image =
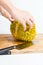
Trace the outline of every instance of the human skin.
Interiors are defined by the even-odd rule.
[[[12,4],[10,0],[0,0],[0,9],[2,10],[0,10],[3,16],[4,16],[10,20],[12,23],[14,20],[15,19],[19,20],[17,21],[20,22],[23,26],[25,31],[26,29],[26,23],[30,26],[30,30],[31,29],[34,23],[34,18],[33,17],[29,12],[18,9]],[[5,10],[6,10],[6,11],[5,12]]]
[[[15,20],[13,18],[12,20],[10,13],[9,15],[8,11],[6,11],[1,5],[0,7],[0,11],[2,15],[3,16],[10,20],[11,21]]]

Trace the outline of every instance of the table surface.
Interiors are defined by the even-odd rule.
[[[15,40],[12,36],[11,34],[0,34],[0,49],[12,46],[17,46],[15,49],[11,50],[11,53],[14,54],[20,54],[24,53],[22,54],[27,53],[34,53],[38,52],[39,53],[43,53],[43,34],[37,34],[34,40],[29,42],[21,41]]]

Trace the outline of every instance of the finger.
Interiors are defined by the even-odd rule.
[[[27,24],[23,23],[24,31],[26,30],[26,25]]]
[[[8,18],[13,24],[14,19],[12,17],[8,17]]]
[[[1,7],[1,14],[12,22],[13,20],[14,22],[14,20],[8,12],[1,6],[0,9]]]
[[[30,26],[30,30],[31,29],[33,24],[32,23],[29,19],[26,23]]]
[[[32,16],[28,19],[33,23],[34,23],[34,18]]]
[[[25,32],[26,29],[26,24],[24,20],[23,20],[20,22],[23,26]]]

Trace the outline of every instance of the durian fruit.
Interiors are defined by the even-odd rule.
[[[13,23],[11,23],[10,28],[10,30],[14,38],[18,40],[29,41],[31,41],[35,38],[36,32],[35,24],[33,25],[31,31],[28,24],[26,24],[26,30],[24,32],[24,29],[21,23],[16,20],[15,19]]]

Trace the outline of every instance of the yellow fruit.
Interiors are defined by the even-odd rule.
[[[13,23],[11,23],[10,30],[14,38],[20,40],[27,41],[31,41],[35,38],[36,32],[35,23],[33,26],[31,30],[30,31],[29,26],[30,25],[26,24],[26,31],[24,31],[24,29],[21,23],[20,23],[16,20],[15,19]]]

